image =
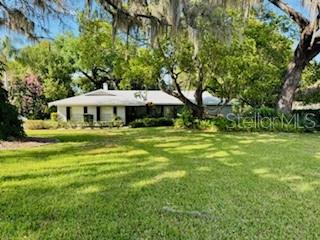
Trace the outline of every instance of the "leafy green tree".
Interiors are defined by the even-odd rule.
[[[24,35],[31,39],[37,39],[37,35],[35,33],[37,28],[45,29],[44,24],[46,17],[53,16],[57,17],[61,13],[66,13],[63,2],[59,0],[48,1],[48,0],[37,1],[25,0],[20,0],[16,1],[0,1],[0,12],[1,16],[0,27],[4,27],[13,31]],[[0,139],[6,139],[11,136],[16,137],[20,137],[24,135],[21,121],[17,117],[16,108],[9,103],[7,92],[3,89],[1,83],[0,90]],[[0,61],[0,69],[1,77],[5,69],[5,63],[2,58]]]
[[[93,19],[89,19],[82,16],[80,19],[80,36],[77,38],[72,37],[66,38],[67,45],[66,43],[63,50],[66,56],[70,57],[74,63],[75,71],[81,73],[75,83],[81,88],[83,83],[83,87],[90,90],[102,88],[103,83],[108,83],[109,87],[114,89],[118,88],[124,71],[125,61],[126,56],[129,54],[130,49],[126,49],[125,45],[117,38],[113,40],[112,29],[110,24],[105,21]],[[85,77],[87,81],[82,78]]]
[[[63,46],[64,48],[65,39],[61,37],[52,42],[46,41],[42,41],[32,46],[21,49],[17,59],[22,65],[30,69],[32,73],[37,75],[44,86],[43,92],[47,99],[47,101],[51,101],[74,95],[71,87],[72,77],[74,70],[73,62],[64,55]]]
[[[298,88],[296,99],[305,103],[319,103],[320,101],[320,63],[313,61],[304,71],[302,75],[302,80],[299,89]]]
[[[187,34],[181,31],[173,38],[167,38],[159,44],[159,48],[151,49],[142,49],[138,60],[133,58],[130,69],[136,69],[142,79],[157,79],[161,89],[169,94],[178,98],[191,110],[196,117],[202,117],[204,113],[202,98],[202,93],[207,90],[214,95],[224,99],[223,104],[234,98],[238,98],[243,103],[254,107],[265,106],[274,106],[278,95],[282,77],[285,73],[291,49],[292,42],[286,37],[279,33],[277,26],[271,22],[267,24],[254,18],[250,18],[245,26],[241,26],[240,16],[233,12],[229,13],[234,19],[232,28],[238,30],[232,32],[232,41],[224,42],[211,32],[207,30],[212,22],[202,21],[201,35],[198,39],[199,43],[197,50]],[[195,102],[191,102],[183,93],[183,89],[195,89]],[[278,41],[278,46],[270,46],[269,41]],[[145,74],[143,70],[143,65],[149,70]]]
[[[220,91],[218,83],[218,91],[217,95],[223,97],[219,92],[232,91],[229,97],[237,97],[243,103],[255,107],[267,106],[271,107],[275,107],[277,98],[280,93],[283,78],[287,70],[287,66],[291,52],[292,41],[280,33],[272,20],[267,24],[254,18],[250,18],[244,30],[243,36],[238,39],[234,39],[230,46],[226,48],[226,53],[222,53],[222,57],[218,58],[217,67],[215,70],[218,82],[222,83]],[[269,42],[277,42],[277,45],[270,45]],[[232,92],[237,95],[232,96]]]
[[[308,19],[296,9],[281,0],[268,0],[283,12],[289,16],[299,29],[299,39],[290,63],[288,65],[288,69],[284,78],[281,91],[277,105],[278,110],[286,114],[290,114],[295,95],[300,84],[303,71],[308,65],[320,52],[319,30],[320,26],[319,16],[320,12],[319,1],[309,0],[301,0],[302,5],[310,12]],[[319,87],[315,86],[313,90],[309,89],[311,91],[317,91]],[[277,42],[271,42],[270,45],[277,45]]]
[[[153,90],[160,89],[156,80],[158,79],[160,72],[161,65],[158,63],[159,59],[153,54],[152,49],[146,48],[139,48],[135,56],[131,57],[127,62],[126,68],[124,72],[122,81],[120,83],[120,87],[123,89],[130,89],[141,90],[146,89]]]
[[[18,113],[15,107],[9,102],[7,93],[4,89],[0,87],[0,139],[5,140],[6,140],[10,137],[12,137],[19,138],[25,136],[24,131],[22,126],[22,122],[18,119]],[[1,87],[1,82],[0,85]]]
[[[48,116],[47,103],[44,95],[43,94],[43,86],[36,75],[31,74],[26,76],[26,77],[22,79],[18,79],[11,84],[10,92],[11,90],[11,101],[18,109],[19,114],[30,119],[42,119]]]

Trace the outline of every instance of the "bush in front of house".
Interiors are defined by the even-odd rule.
[[[276,109],[268,107],[263,106],[259,108],[254,108],[250,107],[243,112],[242,113],[241,115],[245,117],[260,118],[273,118],[280,117],[281,115]]]
[[[16,107],[10,104],[8,100],[8,96],[6,91],[2,88],[0,83],[0,139],[2,140],[6,140],[11,137],[16,138],[20,138],[25,136],[25,134],[22,126],[22,122],[18,117],[18,113]]]
[[[116,116],[112,119],[111,123],[112,127],[116,127],[119,128],[124,126],[124,123],[122,119],[120,118],[122,117]]]
[[[192,127],[188,129],[205,130],[227,132],[290,132],[292,133],[305,132],[305,129],[297,126],[298,125],[282,122],[280,121],[270,122],[266,120],[255,120],[255,119],[235,121],[223,120],[220,118],[218,119],[206,119],[202,120],[198,119],[194,120]],[[177,119],[175,122],[175,128],[186,128],[181,124],[181,120]]]
[[[54,121],[46,120],[27,120],[24,124],[24,128],[30,130],[34,130],[51,129],[57,129],[59,127],[59,123]]]
[[[51,121],[56,122],[58,121],[58,113],[56,112],[52,112],[50,115],[50,117]]]
[[[109,121],[90,122],[80,121],[69,121],[67,122],[63,121],[41,120],[27,120],[24,124],[24,128],[30,130],[54,129],[63,128],[61,129],[66,129],[87,128],[110,128],[115,127],[119,128],[123,126],[124,124],[121,118],[114,118],[111,122]]]
[[[257,119],[251,118],[253,119],[243,119],[232,121],[230,125],[228,125],[226,129],[224,128],[219,128],[220,131],[237,132],[289,132],[294,133],[303,132],[305,128],[300,128],[298,125],[291,123],[286,122],[285,120],[277,119]]]
[[[174,125],[177,128],[195,128],[195,119],[192,114],[190,110],[188,108],[184,107],[181,112],[181,113],[178,114],[178,118],[175,120]]]
[[[306,124],[302,122],[293,122],[288,119],[284,117],[274,117],[274,112],[269,111],[261,112],[263,117],[255,114],[251,116],[246,116],[232,119],[228,119],[222,116],[217,117],[210,119],[193,119],[186,115],[181,114],[178,119],[175,120],[175,127],[178,128],[205,130],[227,132],[289,132],[293,133],[304,132],[310,131],[310,128],[306,128]]]
[[[166,126],[172,126],[174,125],[174,121],[173,119],[161,117],[162,118],[149,118],[137,119],[130,123],[129,126],[133,128],[151,127]]]

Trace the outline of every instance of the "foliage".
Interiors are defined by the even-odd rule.
[[[50,120],[54,122],[57,122],[58,120],[58,113],[56,112],[51,112],[50,116]]]
[[[295,133],[300,132],[311,132],[315,131],[317,126],[309,116],[306,118],[294,116],[290,118],[279,114],[268,108],[262,108],[255,111],[246,112],[242,115],[229,116],[227,118],[222,116],[216,117],[212,119],[196,119],[192,118],[187,121],[186,118],[179,118],[175,120],[175,127],[178,128],[204,130],[228,132],[291,132]]]
[[[251,108],[253,107],[248,108],[243,112],[240,114],[243,116],[249,116],[254,118],[258,118],[258,117],[262,118],[266,117],[267,118],[272,118],[279,117],[282,115],[276,111],[276,109],[268,107],[263,106],[259,108]]]
[[[175,124],[174,124],[176,128],[193,128],[194,126],[194,121],[195,119],[192,114],[190,110],[186,108],[183,108],[181,112],[181,113],[178,114],[178,118],[175,120]]]
[[[0,139],[2,140],[6,140],[11,137],[18,138],[25,136],[24,130],[23,129],[21,120],[18,119],[18,113],[15,107],[9,103],[7,92],[2,88],[0,83]]]
[[[152,49],[146,48],[139,48],[134,56],[130,58],[126,66],[126,69],[123,75],[123,78],[120,84],[122,89],[132,89],[139,90],[148,89],[150,90],[155,89],[159,89],[157,80],[161,71],[162,66],[159,61],[160,59],[154,54]]]
[[[287,121],[283,121],[282,119],[275,119],[263,118],[259,119],[249,118],[241,118],[240,120],[232,122],[232,124],[228,127],[227,131],[232,132],[289,132],[294,133],[303,132],[304,128],[303,127],[299,128],[299,126],[295,124],[287,123]]]
[[[211,33],[218,35],[228,34],[229,21],[225,21],[223,14],[227,8],[234,8],[239,10],[244,17],[255,1],[256,0],[235,0],[229,1],[225,0],[219,1],[187,1],[177,0],[173,2],[164,0],[158,1],[136,2],[132,2],[124,0],[119,0],[116,4],[109,2],[100,2],[104,10],[111,16],[113,23],[113,31],[115,34],[119,30],[126,34],[128,39],[129,35],[137,34],[137,33],[147,38],[148,42],[152,45],[154,45],[159,36],[167,35],[169,30],[173,35],[183,29],[183,30],[187,29],[190,31],[189,38],[194,38],[194,45],[197,45],[198,36],[201,35],[201,27],[199,27],[199,23],[204,17],[207,21],[211,21],[210,28]],[[219,17],[212,17],[212,11],[218,8],[221,13]]]
[[[112,126],[115,127],[119,128],[123,126],[124,124],[123,120],[120,118],[122,117],[116,116],[114,117],[113,118],[111,122]]]
[[[117,38],[114,39],[112,35],[112,27],[108,22],[94,18],[95,19],[89,19],[82,14],[79,18],[80,30],[81,28],[80,36],[76,38],[71,36],[65,39],[67,43],[64,47],[64,52],[71,58],[74,63],[75,72],[76,70],[81,74],[76,81],[76,85],[83,89],[83,83],[85,83],[84,90],[89,88],[91,90],[102,88],[103,84],[107,82],[110,88],[115,89],[119,88],[119,83],[125,70],[125,58],[130,56],[130,51],[134,51],[134,47],[130,44],[127,50],[126,48],[121,40]],[[81,78],[87,79],[87,81],[81,80]]]
[[[59,125],[57,121],[43,120],[27,120],[24,124],[24,128],[28,130],[34,130],[51,129],[56,129],[60,126]]]
[[[19,114],[30,119],[41,119],[47,116],[47,111],[46,100],[43,94],[43,86],[36,75],[27,75],[24,79],[15,81],[11,83],[11,90],[10,88],[12,103],[18,108]]]
[[[17,58],[17,61],[26,67],[30,69],[32,73],[36,74],[39,78],[44,87],[44,94],[48,102],[63,98],[72,95],[71,83],[72,79],[71,73],[74,73],[74,68],[72,60],[69,57],[64,51],[64,48],[67,43],[63,36],[51,42],[47,41],[42,41],[37,44],[21,49],[19,54]]]
[[[111,128],[115,127],[119,128],[124,126],[124,122],[119,117],[115,117],[112,121],[101,121],[97,122],[89,121],[67,121],[69,122],[61,121],[57,120],[56,112],[51,114],[51,119],[49,120],[27,120],[24,124],[24,128],[30,130],[51,129],[63,128],[64,129],[70,129],[97,128]]]
[[[228,129],[229,129],[231,125],[232,127],[232,122],[226,118],[224,117],[217,117],[211,120],[211,121],[213,125],[217,127],[219,131],[228,131]]]
[[[194,115],[194,109],[202,108],[202,102],[196,99],[196,103],[190,103],[179,89],[192,89],[201,92],[207,90],[214,95],[228,101],[236,97],[243,104],[255,107],[266,106],[271,107],[275,105],[284,74],[285,74],[291,50],[292,41],[278,31],[280,19],[275,20],[265,17],[258,20],[253,17],[249,18],[247,24],[243,25],[239,14],[230,11],[227,16],[232,20],[232,41],[223,41],[209,30],[211,21],[201,20],[201,36],[198,36],[199,43],[196,48],[187,33],[182,30],[172,38],[165,38],[159,41],[159,47],[155,49],[142,49],[139,53],[137,58],[133,58],[130,62],[130,71],[135,79],[145,79],[145,83],[150,85],[150,82],[159,83],[162,90],[171,95],[180,99]],[[277,42],[278,44],[270,46],[269,42]],[[218,13],[211,13],[214,20]]]
[[[211,72],[211,80],[208,84],[212,92],[219,97],[228,99],[237,98],[244,104],[254,107],[258,107],[263,105],[274,106],[278,95],[287,66],[291,49],[292,42],[286,37],[280,34],[277,30],[276,25],[271,22],[268,25],[251,17],[243,30],[243,37],[235,35],[233,40],[229,46],[220,44],[214,41],[210,35],[206,39],[206,48],[213,50],[212,60],[206,61]],[[277,45],[270,45],[269,42],[277,42]]]
[[[59,15],[64,15],[68,13],[66,6],[64,1],[54,0],[55,1],[49,0],[34,1],[30,0],[19,0],[15,1],[1,1],[0,13],[2,17],[0,24],[0,27],[8,29],[14,32],[25,36],[30,39],[34,40],[38,39],[39,31],[46,32],[49,30],[45,26],[48,19],[59,19]]]
[[[310,94],[304,94],[304,91],[310,87],[319,84],[320,74],[320,64],[316,61],[312,61],[306,68],[303,72],[299,91],[297,95],[296,100],[302,101],[307,104],[310,103],[316,103],[320,102],[320,95],[319,91],[314,91],[314,93]]]
[[[130,123],[129,126],[131,126],[133,128],[153,127],[160,126],[173,126],[174,121],[171,119],[162,117],[160,118],[149,118],[137,119]]]

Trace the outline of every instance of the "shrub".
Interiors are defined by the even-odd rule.
[[[259,118],[275,118],[280,116],[280,115],[276,110],[276,109],[263,106],[259,108],[254,108],[250,107],[248,108],[243,112],[242,116],[246,117]]]
[[[133,128],[137,128],[146,127],[146,126],[143,119],[137,119],[133,121],[128,125]]]
[[[57,129],[59,127],[59,123],[58,122],[54,122],[49,120],[27,120],[24,124],[25,129],[32,130],[50,129]]]
[[[203,130],[210,130],[228,132],[293,132],[293,133],[305,131],[303,128],[299,128],[298,125],[289,123],[279,118],[260,119],[250,118],[251,117],[237,119],[233,120],[229,120],[223,117],[217,117],[213,119],[202,120],[198,119],[193,120],[193,124],[188,128]],[[175,121],[175,127],[182,128],[186,128],[183,119],[180,118]]]
[[[206,130],[217,131],[219,128],[215,125],[213,121],[209,119],[204,119],[206,120],[196,120],[195,123],[196,128],[200,130]]]
[[[165,126],[173,126],[174,122],[172,119],[166,118],[160,117],[162,118],[149,118],[137,119],[129,124],[132,128],[150,127]]]
[[[252,119],[246,118],[248,119],[241,119],[237,121],[232,122],[232,125],[228,126],[228,127],[226,131],[234,131],[255,132],[294,132],[292,133],[301,132],[304,130],[302,128],[298,128],[298,126],[294,124],[286,123],[287,122],[280,120],[282,119]]]
[[[195,120],[191,112],[188,108],[184,107],[181,112],[182,113],[178,114],[178,119],[175,124],[175,127],[182,128],[194,128],[194,120]]]
[[[113,127],[113,123],[112,122],[104,121],[98,121],[96,124],[97,127],[102,128],[109,127],[107,128],[112,128]]]
[[[229,120],[224,117],[220,117],[222,116],[218,117],[217,117],[213,119],[212,120],[213,125],[217,127],[219,131],[228,131],[229,128],[232,127],[232,121]]]
[[[116,116],[112,119],[112,123],[111,121],[113,127],[115,127],[119,128],[123,126],[124,124],[123,120],[120,118],[122,117]]]
[[[0,139],[6,140],[11,137],[19,138],[25,136],[24,129],[23,131],[22,121],[18,119],[18,113],[16,107],[15,107],[9,103],[8,98],[7,92],[0,86]]]
[[[58,121],[58,113],[56,112],[52,112],[50,115],[50,117],[51,121],[56,122]]]

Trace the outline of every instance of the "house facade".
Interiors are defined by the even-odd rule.
[[[49,103],[49,106],[56,106],[59,119],[63,121],[73,121],[78,122],[85,121],[87,116],[94,122],[102,121],[109,122],[116,116],[120,117],[124,123],[128,123],[138,118],[142,118],[147,116],[154,117],[176,117],[177,113],[182,109],[183,103],[178,99],[161,91],[151,90],[153,91],[125,90],[109,90],[105,88],[94,91],[81,95],[60,100]],[[221,114],[225,115],[231,112],[231,105],[227,104],[221,107],[222,100],[213,96],[207,92],[203,92],[203,101],[206,111],[209,115]],[[184,95],[194,102],[194,91],[183,91]]]

